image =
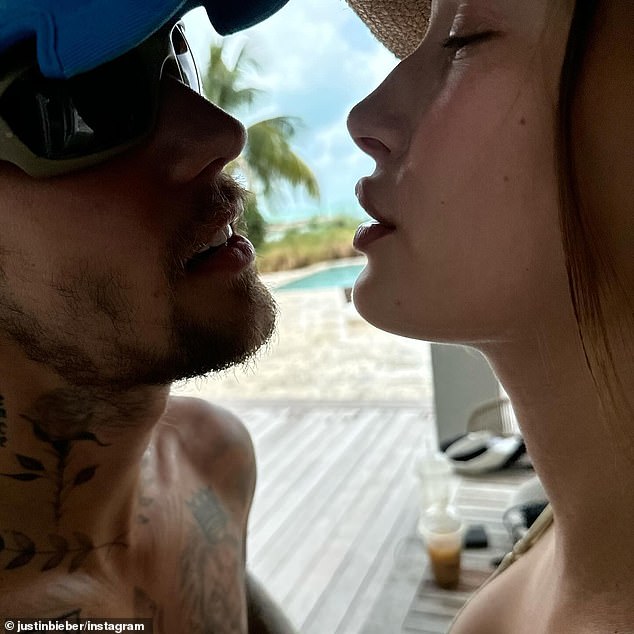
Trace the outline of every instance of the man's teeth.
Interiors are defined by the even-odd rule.
[[[232,227],[228,225],[216,232],[209,242],[203,244],[197,249],[196,253],[198,254],[203,253],[208,250],[212,248],[216,248],[226,244],[228,240],[232,237],[233,233]]]

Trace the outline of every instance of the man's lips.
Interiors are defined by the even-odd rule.
[[[193,233],[194,236],[185,258],[187,262],[198,259],[227,244],[234,234],[234,228],[235,224],[243,213],[242,202],[227,203],[223,209],[214,213],[211,220],[198,227]]]
[[[184,265],[208,255],[227,244],[234,234],[235,226],[244,213],[244,207],[248,193],[228,174],[221,172],[210,175],[205,173],[198,182],[190,200],[186,202],[189,218],[184,221],[177,234],[174,252],[178,260]]]
[[[248,239],[238,234],[233,234],[226,242],[217,247],[209,249],[191,259],[185,266],[185,272],[187,276],[205,277],[210,274],[220,273],[225,274],[232,274],[240,272],[253,263],[255,256],[255,251]]]
[[[233,273],[238,272],[251,264],[254,258],[254,249],[247,239],[235,233],[240,224],[248,194],[236,181],[222,172],[210,183],[206,178],[201,180],[198,187],[182,200],[178,209],[182,210],[182,218],[179,226],[175,227],[172,239],[166,249],[166,264],[170,273],[170,279],[178,280],[195,272],[202,274],[217,272]]]
[[[201,243],[196,250],[193,256],[189,258],[189,262],[197,261],[206,257],[216,251],[220,248],[227,245],[228,241],[234,234],[232,225],[230,224],[215,232],[209,241]]]

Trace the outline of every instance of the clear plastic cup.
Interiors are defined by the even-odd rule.
[[[452,507],[432,507],[421,516],[418,528],[425,542],[435,582],[440,587],[446,589],[454,589],[458,586],[460,579],[461,558],[463,542],[464,525],[455,511]]]

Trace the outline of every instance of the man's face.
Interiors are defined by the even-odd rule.
[[[52,370],[73,384],[129,387],[146,384],[161,384],[225,368],[246,359],[270,337],[274,321],[274,303],[254,272],[252,250],[246,241],[233,237],[227,245],[192,258],[202,244],[223,242],[223,233],[241,209],[242,191],[220,170],[241,151],[244,143],[244,129],[238,122],[173,79],[163,81],[161,109],[154,133],[144,145],[89,170],[53,179],[33,179],[7,163],[0,164],[0,323],[0,340],[16,346],[26,357]]]

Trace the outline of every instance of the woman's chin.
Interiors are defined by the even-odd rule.
[[[359,315],[371,325],[381,330],[403,337],[436,343],[471,345],[480,340],[482,332],[490,333],[486,326],[481,329],[473,321],[472,315],[446,310],[441,299],[425,298],[413,289],[398,293],[394,290],[394,284],[390,285],[369,275],[362,274],[355,283],[352,296],[353,302]]]
[[[370,324],[381,330],[409,338],[423,339],[410,317],[411,313],[407,302],[391,296],[389,286],[362,273],[355,283],[352,296],[353,302],[358,313]]]

